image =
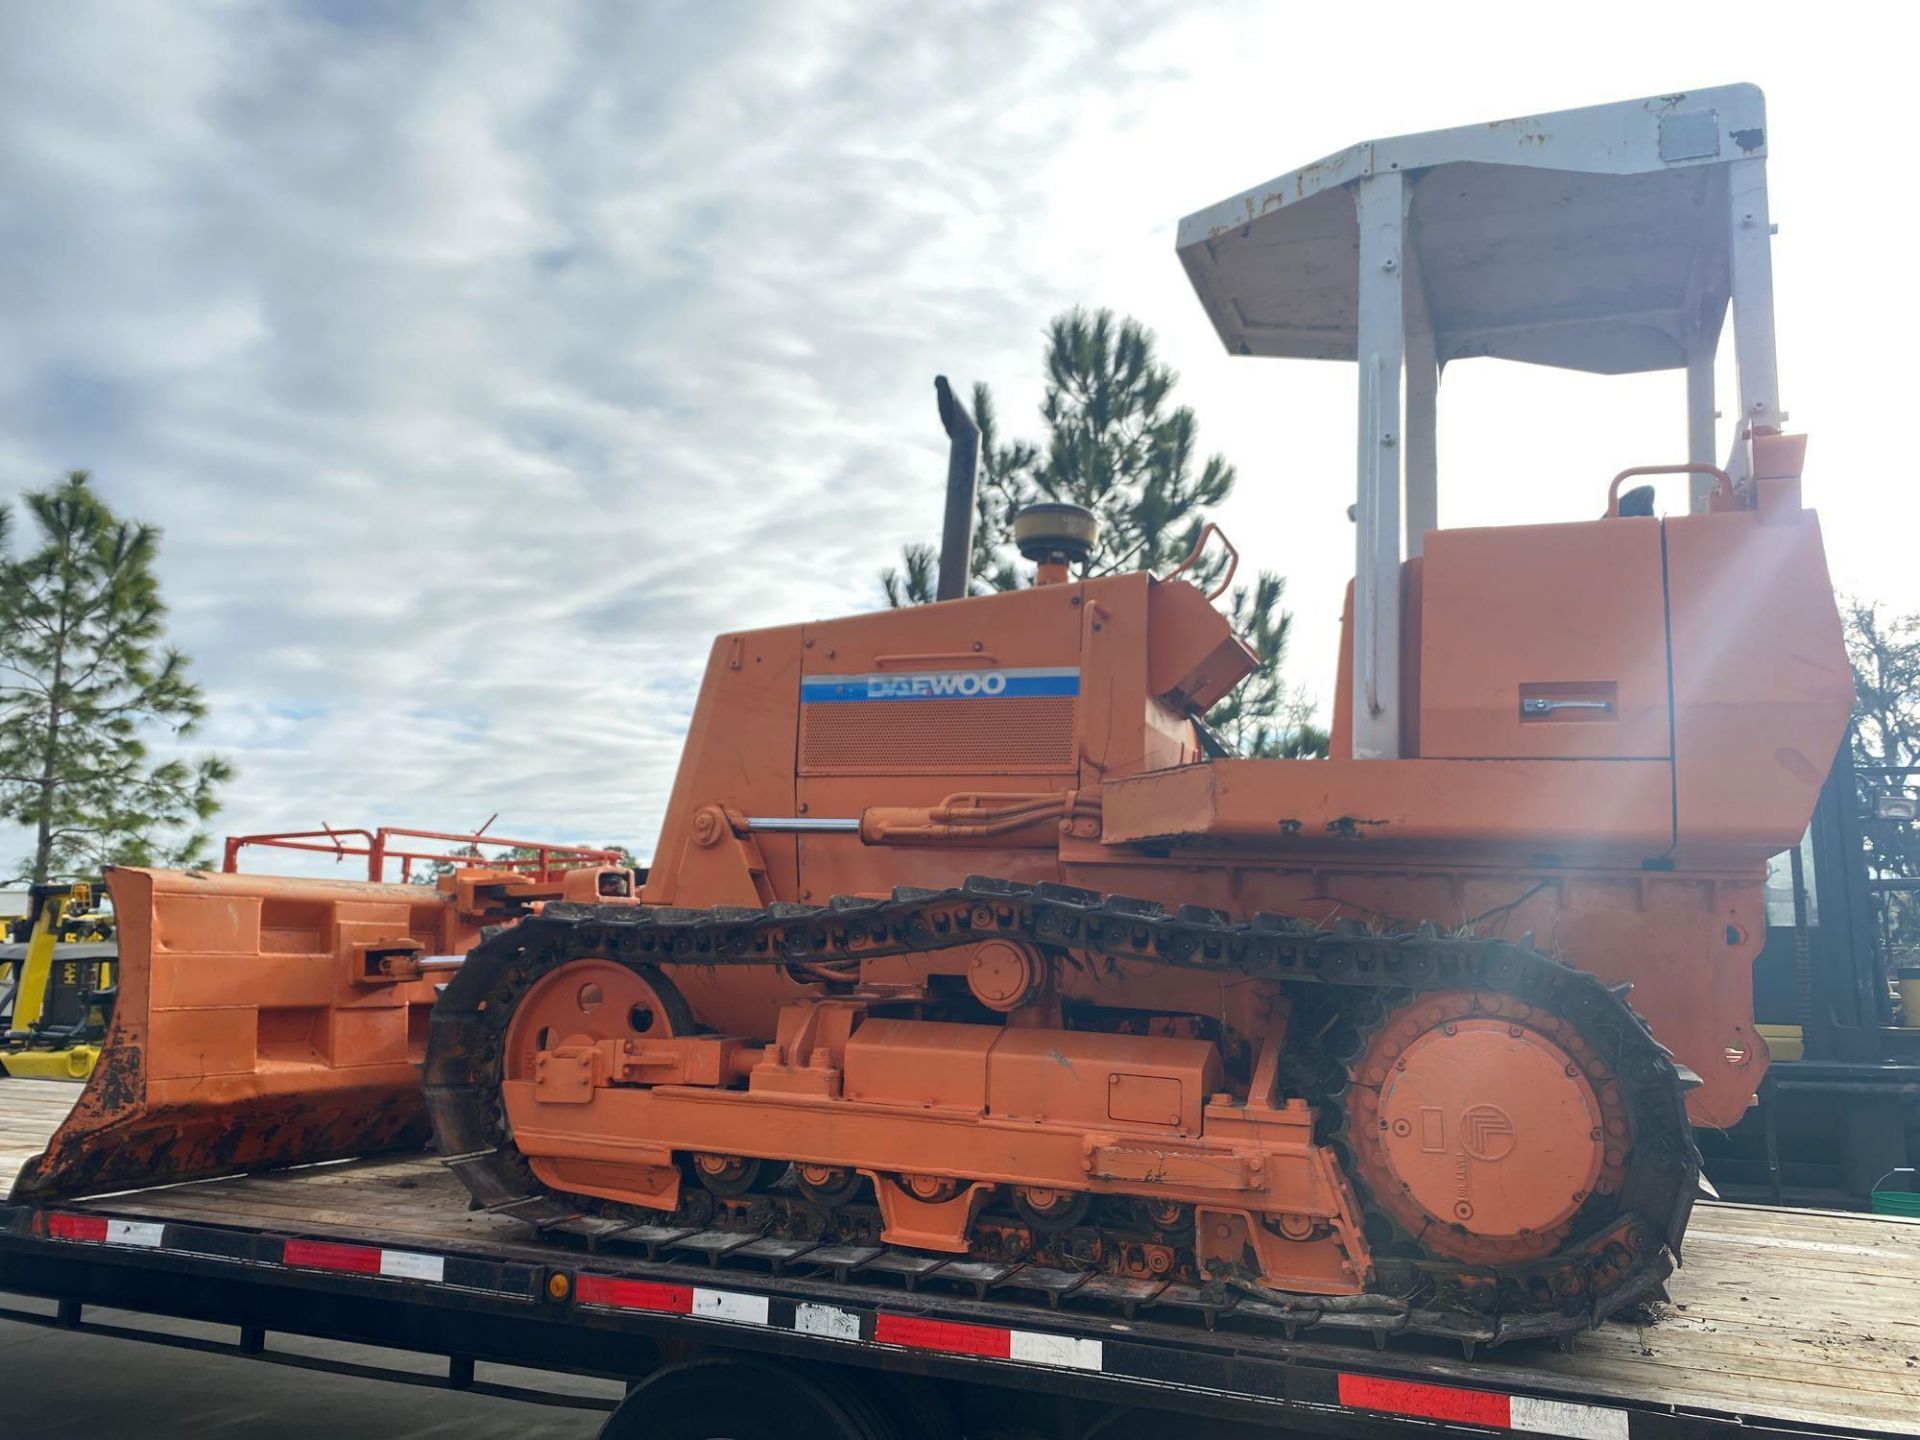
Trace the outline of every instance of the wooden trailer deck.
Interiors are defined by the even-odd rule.
[[[22,1080],[0,1077],[0,1199],[5,1197],[26,1161],[40,1152],[76,1104],[84,1086],[77,1082]]]
[[[1670,1300],[1632,1322],[1610,1322],[1564,1351],[1545,1343],[1519,1343],[1483,1351],[1469,1364],[1456,1349],[1395,1344],[1380,1354],[1364,1336],[1305,1332],[1296,1340],[1193,1328],[1197,1344],[1366,1366],[1433,1383],[1541,1391],[1596,1401],[1810,1428],[1823,1433],[1920,1435],[1920,1220],[1706,1202],[1696,1209]],[[429,1155],[334,1164],[118,1194],[62,1208],[130,1218],[522,1261],[579,1264],[581,1249],[533,1239],[525,1226],[504,1217],[467,1210],[465,1190]],[[79,1088],[50,1082],[0,1082],[0,1187],[6,1184],[64,1116]],[[1046,1326],[1092,1336],[1142,1336],[1169,1331],[1144,1312],[1128,1323],[1109,1312],[1063,1309],[1038,1312]],[[728,1280],[778,1287],[763,1270],[717,1272]]]

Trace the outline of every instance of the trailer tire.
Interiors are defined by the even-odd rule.
[[[870,1372],[864,1378],[864,1384],[870,1387],[902,1440],[964,1440],[961,1426],[949,1397],[953,1392],[952,1383],[917,1376],[883,1372]]]
[[[600,1430],[600,1440],[917,1440],[903,1433],[871,1390],[856,1375],[827,1369],[808,1376],[777,1362],[722,1356],[691,1361],[654,1373],[625,1399]]]

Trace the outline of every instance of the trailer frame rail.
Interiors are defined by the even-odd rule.
[[[58,1301],[53,1318],[4,1306],[6,1317],[364,1376],[604,1409],[603,1401],[475,1380],[475,1361],[629,1380],[657,1364],[662,1342],[704,1343],[835,1364],[904,1371],[1121,1404],[1174,1407],[1191,1414],[1274,1423],[1319,1434],[1401,1434],[1413,1422],[1426,1434],[1483,1434],[1500,1430],[1581,1440],[1667,1440],[1738,1431],[1742,1436],[1876,1435],[1896,1432],[1811,1426],[1707,1409],[1582,1398],[1519,1386],[1460,1383],[1474,1371],[1454,1358],[1307,1340],[1254,1339],[1236,1332],[1025,1309],[955,1294],[736,1271],[605,1253],[490,1244],[485,1251],[114,1214],[112,1199],[81,1206],[0,1206],[0,1287]],[[449,1357],[445,1377],[271,1351],[269,1332],[339,1339]],[[87,1307],[102,1307],[233,1323],[240,1336],[232,1345],[86,1321]],[[166,1191],[139,1195],[145,1209]]]

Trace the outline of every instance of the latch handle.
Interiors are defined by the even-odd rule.
[[[1564,710],[1587,711],[1612,711],[1612,702],[1601,699],[1560,699],[1541,697],[1527,697],[1521,699],[1520,706],[1522,715],[1548,715]]]

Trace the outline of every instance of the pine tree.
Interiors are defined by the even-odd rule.
[[[1096,576],[1126,569],[1171,570],[1192,552],[1206,524],[1207,512],[1230,496],[1237,474],[1218,453],[1200,459],[1197,421],[1192,409],[1169,402],[1178,374],[1156,357],[1154,334],[1137,320],[1077,308],[1055,318],[1046,332],[1046,382],[1040,413],[1048,429],[1045,446],[1001,441],[991,392],[983,383],[973,387],[973,409],[982,434],[982,463],[971,569],[974,594],[1013,588],[1019,583],[1010,525],[1018,510],[1039,499],[1082,505],[1099,516],[1102,538],[1085,571]],[[1259,658],[1259,669],[1207,718],[1243,755],[1299,757],[1326,754],[1327,735],[1311,723],[1312,707],[1298,691],[1288,692],[1280,680],[1292,617],[1282,608],[1284,580],[1263,571],[1253,585],[1234,588],[1229,617]],[[883,571],[880,583],[889,606],[931,602],[939,564],[934,546],[906,546],[900,568]],[[1211,551],[1187,575],[1209,589],[1221,575],[1225,557]]]
[[[1093,511],[1101,522],[1101,545],[1091,567],[1096,573],[1127,568],[1167,571],[1191,553],[1204,525],[1206,509],[1227,499],[1236,478],[1233,467],[1215,453],[1196,469],[1197,422],[1189,407],[1167,408],[1177,374],[1156,358],[1152,332],[1132,318],[1117,321],[1111,312],[1074,310],[1056,318],[1049,328],[1046,359],[1048,378],[1041,408],[1050,439],[1032,478],[1046,499],[1074,503]]]
[[[1314,708],[1301,689],[1288,690],[1283,684],[1282,673],[1293,617],[1281,607],[1285,585],[1283,577],[1262,571],[1253,587],[1236,586],[1232,591],[1228,617],[1236,632],[1245,640],[1258,659],[1258,666],[1232,693],[1210,710],[1206,720],[1236,753],[1256,758],[1313,758],[1327,755],[1330,742],[1328,732],[1313,723]]]
[[[40,531],[41,547],[19,560],[0,542],[0,818],[31,830],[34,848],[19,873],[30,881],[94,874],[105,864],[205,865],[208,836],[197,828],[217,813],[217,787],[232,777],[231,767],[220,757],[153,762],[144,737],[159,729],[188,735],[206,714],[200,689],[187,678],[187,657],[163,642],[165,612],[153,568],[161,533],[152,525],[119,520],[91,488],[85,471],[74,471],[62,483],[24,496],[24,507]]]

